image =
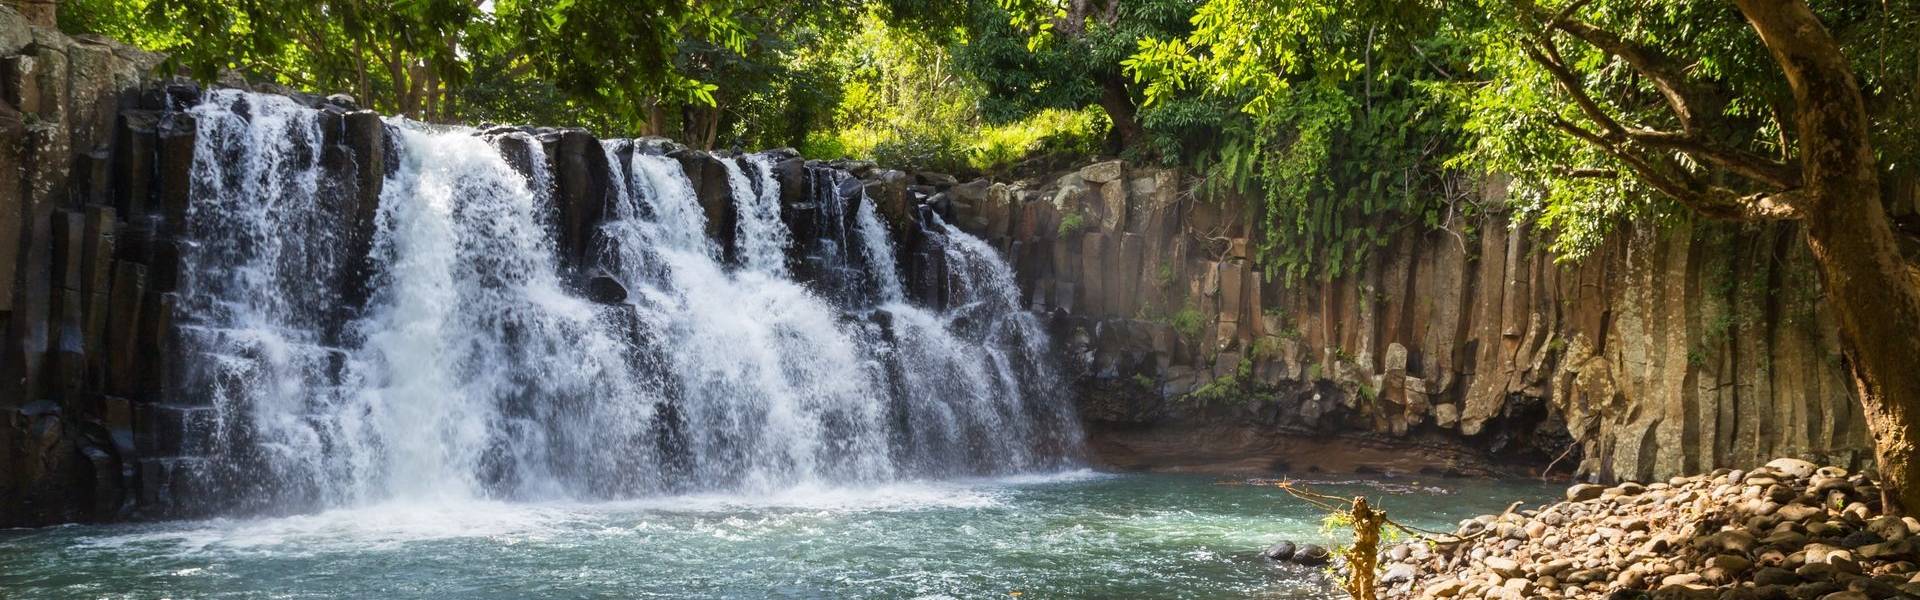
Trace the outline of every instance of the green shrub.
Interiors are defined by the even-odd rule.
[[[1159,265],[1156,278],[1158,285],[1162,288],[1167,288],[1172,286],[1175,281],[1176,275],[1171,262],[1163,262]]]
[[[1057,235],[1061,238],[1066,238],[1081,231],[1087,227],[1087,219],[1081,214],[1076,212],[1065,215],[1062,219],[1057,228]]]
[[[805,157],[826,160],[855,157],[855,153],[851,151],[841,136],[835,133],[822,132],[816,131],[809,134],[798,150]]]
[[[1250,355],[1253,359],[1264,361],[1278,360],[1282,355],[1281,337],[1263,336],[1254,341]]]
[[[910,132],[905,134],[881,140],[872,147],[870,158],[876,162],[893,168],[958,172],[968,165],[963,145],[954,135]]]
[[[1047,109],[1017,122],[985,126],[975,133],[969,150],[971,166],[982,171],[1003,170],[1031,156],[1055,153],[1081,155],[1096,155],[1107,130],[1103,112],[1090,108],[1081,110]]]
[[[1191,341],[1198,341],[1206,323],[1206,317],[1198,309],[1188,305],[1169,317],[1168,322],[1176,332]]]

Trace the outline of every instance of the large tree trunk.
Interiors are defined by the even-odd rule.
[[[1116,154],[1129,148],[1135,148],[1143,135],[1143,130],[1137,119],[1137,110],[1130,91],[1126,87],[1124,77],[1117,74],[1101,79],[1102,93],[1100,104],[1108,115],[1112,125],[1112,133],[1119,148],[1110,149]]]
[[[643,135],[664,137],[668,134],[667,123],[667,111],[660,99],[647,99],[645,103],[648,113],[644,124]]]
[[[1803,207],[1810,246],[1820,269],[1831,306],[1837,316],[1847,357],[1873,438],[1882,482],[1890,498],[1908,510],[1920,509],[1920,462],[1916,462],[1916,443],[1920,443],[1920,286],[1906,268],[1880,197],[1881,192],[1865,108],[1856,79],[1834,40],[1802,0],[1737,0],[1740,7],[1784,71],[1796,99],[1795,121],[1808,201]]]
[[[717,106],[690,105],[683,107],[683,123],[681,141],[687,145],[705,150],[713,150],[718,129],[718,122],[721,117],[721,109]]]

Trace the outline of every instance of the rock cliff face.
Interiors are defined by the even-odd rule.
[[[1474,471],[1504,459],[1608,478],[1655,479],[1790,454],[1855,467],[1868,461],[1864,430],[1799,232],[1790,225],[1626,227],[1600,253],[1578,264],[1556,264],[1529,230],[1512,230],[1498,208],[1442,229],[1402,231],[1354,277],[1294,287],[1266,279],[1252,261],[1246,216],[1194,199],[1178,172],[1104,162],[1039,182],[997,183],[848,163],[832,168],[780,153],[781,217],[796,236],[789,260],[797,277],[831,294],[852,278],[842,258],[853,214],[812,199],[863,191],[893,227],[904,294],[921,305],[943,308],[956,278],[940,249],[943,219],[987,238],[1013,263],[1032,308],[1050,313],[1060,351],[1078,374],[1080,406],[1096,461],[1119,467]],[[198,453],[193,432],[210,413],[195,386],[216,385],[177,368],[194,350],[180,344],[179,288],[197,125],[185,109],[202,96],[194,83],[146,79],[159,58],[101,38],[62,36],[0,5],[0,428],[0,526],[190,513]],[[606,215],[608,154],[584,131],[504,128],[483,132],[513,158],[512,143],[540,143],[555,184],[557,242],[573,290],[615,304],[627,293],[587,261],[593,228]],[[326,186],[350,225],[338,251],[349,265],[365,261],[384,175],[394,167],[392,130],[348,100],[301,97],[319,116]],[[612,152],[671,155],[695,184],[712,238],[733,261],[735,221],[727,171],[715,156],[640,139]],[[344,323],[368,296],[365,268],[345,268],[325,283]]]
[[[165,294],[173,284],[168,266],[178,253],[157,217],[182,208],[180,195],[154,193],[162,179],[184,175],[181,161],[189,160],[192,128],[156,118],[165,94],[142,94],[139,83],[159,58],[96,36],[68,37],[31,23],[16,10],[0,5],[0,313],[5,332],[0,339],[0,525],[112,514],[132,499],[134,484],[130,457],[143,441],[132,435],[137,387],[158,374],[161,335],[172,309]],[[51,21],[51,7],[29,2],[37,22]]]
[[[1497,187],[1480,191],[1485,212],[1438,229],[1408,228],[1378,250],[1356,275],[1292,286],[1266,278],[1253,261],[1247,216],[1195,198],[1176,172],[1106,162],[1040,182],[958,185],[941,193],[961,223],[1009,253],[1036,308],[1056,310],[1071,359],[1082,367],[1081,404],[1098,458],[1116,466],[1155,468],[1431,469],[1472,471],[1489,459],[1556,468],[1604,479],[1658,479],[1789,455],[1859,467],[1871,461],[1866,434],[1802,235],[1794,225],[1624,225],[1602,250],[1577,263],[1556,263],[1536,231],[1510,225]],[[1328,452],[1330,437],[1344,440],[1338,452]]]

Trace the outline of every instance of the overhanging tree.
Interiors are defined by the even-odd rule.
[[[1911,133],[1915,82],[1913,7],[1878,3],[1830,7],[1820,16],[1803,0],[1737,0],[1734,5],[1658,7],[1632,2],[1574,1],[1554,8],[1520,0],[1508,4],[1511,46],[1525,61],[1493,59],[1494,72],[1522,80],[1544,74],[1561,103],[1558,111],[1495,97],[1506,90],[1483,91],[1481,104],[1525,127],[1485,137],[1509,151],[1555,146],[1556,140],[1520,140],[1542,124],[1577,144],[1527,158],[1508,154],[1501,159],[1549,185],[1577,178],[1623,181],[1650,189],[1702,218],[1740,221],[1801,221],[1839,327],[1847,360],[1873,439],[1883,482],[1900,505],[1920,509],[1920,310],[1920,276],[1905,256],[1883,200],[1882,173],[1906,168],[1911,147],[1877,152],[1877,141]],[[1877,40],[1880,46],[1854,45],[1860,52],[1895,50],[1865,63],[1849,56],[1836,29],[1851,37]],[[1499,108],[1540,111],[1529,116]],[[1566,159],[1554,165],[1538,158]]]
[[[1902,248],[1915,248],[1911,234],[1900,235],[1885,206],[1887,182],[1913,182],[1920,144],[1920,3],[1741,0],[1734,3],[1633,0],[1483,0],[1477,3],[1443,3],[1424,0],[1207,0],[1188,38],[1144,42],[1130,66],[1149,83],[1149,99],[1192,90],[1238,100],[1260,126],[1250,140],[1264,148],[1254,166],[1268,209],[1262,223],[1269,240],[1292,232],[1365,228],[1371,224],[1316,225],[1321,215],[1351,209],[1325,168],[1298,170],[1301,156],[1337,164],[1319,149],[1351,145],[1327,135],[1354,117],[1338,109],[1372,97],[1372,65],[1382,65],[1412,91],[1436,93],[1454,103],[1465,145],[1440,150],[1456,168],[1512,176],[1512,204],[1527,218],[1554,231],[1553,248],[1563,257],[1580,257],[1626,218],[1694,217],[1738,222],[1801,220],[1843,338],[1846,357],[1870,426],[1886,486],[1905,507],[1920,509],[1920,405],[1920,279]],[[1261,252],[1266,268],[1294,269],[1283,244]],[[1417,197],[1407,208],[1415,214],[1432,209]],[[1468,49],[1463,66],[1448,51]]]

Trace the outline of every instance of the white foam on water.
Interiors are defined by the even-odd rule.
[[[225,518],[154,525],[137,532],[79,538],[74,545],[91,551],[128,551],[136,547],[178,556],[218,554],[313,555],[334,552],[393,551],[415,543],[468,539],[507,544],[619,533],[704,533],[736,542],[822,518],[867,513],[994,509],[1008,507],[1008,486],[1080,481],[1092,478],[1088,473],[1073,472],[1050,477],[985,478],[958,482],[899,482],[862,487],[805,485],[759,494],[709,493],[602,502],[519,502],[447,499],[394,501],[283,517],[231,519]],[[685,521],[684,516],[661,520],[665,515],[712,514],[716,520]]]
[[[1085,468],[1049,472],[1022,473],[990,478],[971,480],[1011,486],[1029,486],[1084,482],[1114,478],[1119,476],[1112,473],[1107,473]]]
[[[130,547],[167,548],[177,555],[225,554],[311,555],[332,552],[388,551],[413,543],[458,539],[485,539],[502,544],[521,539],[544,539],[563,535],[588,516],[567,508],[528,503],[468,501],[464,502],[393,502],[284,517],[249,519],[217,519],[166,524],[154,530],[110,536],[81,538],[75,546],[93,550],[112,550]]]
[[[603,505],[606,509],[684,512],[736,512],[746,510],[802,510],[832,513],[910,511],[946,509],[977,509],[1004,506],[1001,490],[957,484],[930,482],[902,482],[868,486],[806,485],[757,494],[697,494],[616,502]]]

